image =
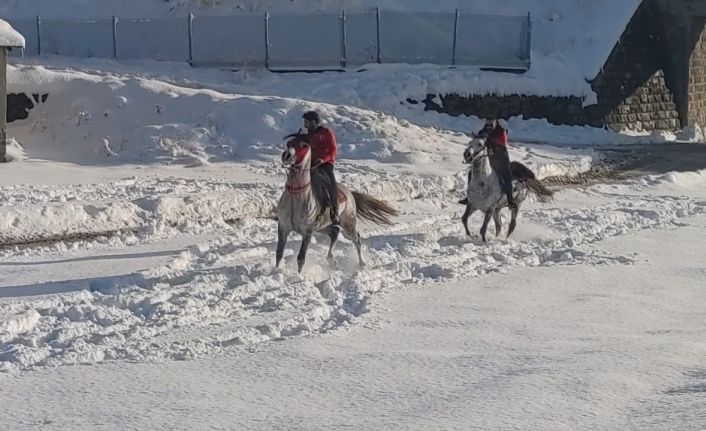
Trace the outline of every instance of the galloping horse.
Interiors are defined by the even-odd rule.
[[[298,270],[302,271],[311,237],[314,232],[321,232],[327,234],[331,240],[326,260],[333,266],[333,249],[338,238],[339,229],[331,226],[330,214],[328,210],[322,212],[322,207],[312,186],[310,146],[299,136],[289,142],[288,147],[282,154],[282,163],[288,170],[286,185],[277,207],[278,221],[278,241],[276,253],[276,267],[279,267],[290,231],[296,232],[302,236],[301,247],[297,258]],[[343,235],[354,243],[357,250],[360,268],[365,265],[361,250],[361,238],[356,228],[357,218],[365,219],[380,225],[392,225],[390,217],[398,214],[396,210],[384,202],[365,194],[352,191],[339,184],[339,210],[340,225]]]
[[[486,235],[487,227],[491,217],[494,219],[497,237],[501,233],[502,225],[500,210],[508,206],[507,197],[501,190],[498,178],[492,169],[489,160],[488,151],[483,140],[475,138],[471,141],[464,152],[464,162],[471,165],[468,177],[468,183],[465,199],[458,202],[467,206],[461,219],[467,235],[471,235],[468,226],[468,219],[474,211],[479,210],[484,211],[484,220],[480,231],[483,242],[486,242]],[[518,162],[511,162],[511,169],[513,180],[513,194],[517,207],[511,210],[511,219],[506,238],[512,234],[516,226],[516,221],[520,206],[530,194],[536,197],[539,202],[546,203],[553,201],[553,192],[546,188],[530,169]]]

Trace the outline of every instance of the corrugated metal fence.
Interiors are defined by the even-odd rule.
[[[374,9],[366,12],[343,12],[338,13],[195,16],[148,19],[121,18],[91,19],[11,19],[7,20],[26,38],[26,49],[19,55],[34,56],[47,54],[80,57],[185,61],[198,65],[238,67],[259,66],[274,69],[338,69],[372,63],[393,63],[459,65],[516,69],[528,69],[530,64],[531,34],[531,16],[483,15],[462,12],[438,13],[387,11]]]

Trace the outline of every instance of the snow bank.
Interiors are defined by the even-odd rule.
[[[356,270],[353,245],[345,241],[334,253],[338,266],[334,271],[316,262],[324,255],[327,244],[312,244],[303,277],[296,274],[293,247],[286,250],[284,270],[272,271],[273,223],[265,220],[247,220],[227,238],[194,246],[166,264],[119,278],[87,280],[86,290],[42,297],[0,302],[0,371],[14,371],[39,367],[123,360],[140,361],[179,360],[209,356],[228,349],[240,348],[263,342],[325,332],[355,323],[357,317],[367,312],[378,291],[455,279],[466,279],[523,267],[570,265],[635,264],[636,255],[613,255],[598,248],[598,241],[640,230],[678,225],[686,217],[706,213],[706,203],[691,197],[644,195],[640,185],[610,185],[612,200],[595,200],[590,207],[544,207],[525,210],[518,242],[497,240],[485,245],[460,237],[459,215],[434,199],[402,206],[404,215],[394,227],[363,228],[367,268]],[[588,188],[589,195],[603,195],[605,185]],[[573,198],[582,202],[587,196],[578,192]],[[480,219],[472,218],[476,229]]]
[[[340,84],[328,81],[337,74],[318,77],[296,75],[289,79],[265,74],[262,78],[248,77],[249,85],[208,85],[194,81],[184,82],[94,71],[50,70],[43,66],[20,66],[10,68],[8,81],[12,91],[49,94],[47,101],[36,106],[31,112],[29,120],[12,123],[10,132],[21,144],[29,157],[83,164],[164,163],[200,165],[221,161],[276,162],[283,143],[282,137],[301,127],[303,111],[314,109],[319,111],[327,124],[334,128],[340,143],[339,158],[344,161],[369,161],[412,167],[458,163],[468,140],[468,134],[441,130],[439,126],[454,130],[448,123],[454,120],[457,130],[467,132],[476,131],[481,121],[474,118],[446,118],[435,113],[425,113],[422,107],[400,103],[407,95],[414,96],[421,91],[405,84],[388,86],[385,82],[358,77],[356,83],[343,76]],[[392,113],[388,114],[347,105],[353,101]],[[315,98],[328,97],[328,101],[315,102],[301,98],[308,94]],[[324,92],[333,85],[340,90]],[[280,92],[283,96],[261,95]],[[196,79],[201,76],[201,71],[194,71]],[[221,72],[217,77],[230,76]],[[566,153],[567,160],[575,156]]]
[[[25,40],[23,36],[18,32],[8,23],[0,18],[0,47],[25,48]]]

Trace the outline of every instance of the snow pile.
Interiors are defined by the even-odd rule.
[[[8,138],[6,144],[6,151],[5,158],[7,162],[17,161],[21,161],[27,159],[27,155],[25,150],[21,144],[14,138]]]
[[[23,36],[18,32],[7,22],[1,19],[0,20],[0,47],[25,48],[25,40]]]
[[[384,82],[368,85],[363,77],[351,88],[344,79],[338,92],[323,93],[322,85],[330,86],[328,74],[313,82],[311,77],[301,76],[274,78],[268,73],[261,78],[249,77],[250,85],[209,84],[193,80],[200,77],[207,78],[212,72],[193,71],[195,77],[186,83],[146,76],[140,77],[95,71],[50,70],[42,66],[11,67],[8,82],[13,91],[50,94],[46,102],[34,107],[28,120],[12,123],[10,133],[22,144],[29,157],[84,164],[165,163],[200,165],[221,161],[275,162],[282,147],[282,137],[301,127],[303,111],[314,109],[319,111],[327,124],[334,128],[340,143],[339,158],[343,160],[367,160],[417,169],[425,165],[435,166],[457,164],[469,138],[466,133],[454,133],[432,128],[434,121],[454,121],[459,130],[476,131],[480,123],[479,119],[448,119],[435,113],[425,113],[421,106],[400,105],[399,100],[413,90],[394,87],[383,92]],[[591,153],[579,155],[567,153],[564,160],[572,164],[590,162]],[[392,115],[347,105],[356,99],[359,105],[372,104],[373,108],[392,111]],[[307,94],[329,100],[318,102],[302,99]],[[517,159],[527,152],[522,146],[517,146]],[[221,71],[213,78],[230,76]]]

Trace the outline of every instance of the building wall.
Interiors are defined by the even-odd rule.
[[[672,71],[669,43],[661,30],[660,12],[655,1],[645,0],[638,9],[611,53],[602,71],[591,84],[598,97],[598,104],[583,108],[581,99],[577,97],[559,97],[472,95],[467,97],[451,94],[438,96],[442,102],[441,106],[432,102],[433,95],[425,100],[426,108],[455,115],[473,115],[483,118],[491,117],[504,118],[521,115],[527,118],[544,118],[554,124],[606,126],[615,130],[676,130],[681,126],[680,116],[673,92],[669,84]]]
[[[7,55],[6,49],[0,47],[0,163],[5,163],[6,147],[6,112],[7,108],[6,97],[6,77],[7,69],[6,65]]]
[[[701,125],[706,125],[706,31],[703,30],[706,23],[706,18],[699,17],[697,18],[692,18],[689,27],[690,37],[693,47],[689,60],[688,95],[688,123],[697,123]]]

